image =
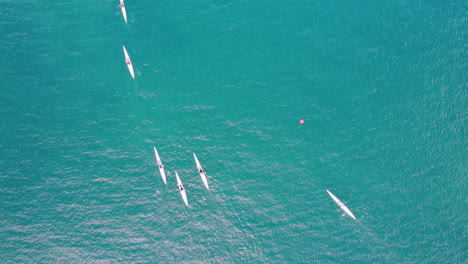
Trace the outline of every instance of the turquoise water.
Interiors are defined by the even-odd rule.
[[[117,1],[73,1],[57,3],[36,1],[4,1],[0,9],[1,56],[0,87],[0,209],[0,257],[3,263],[465,263],[467,259],[467,102],[466,1],[362,1],[353,3],[332,1],[126,1],[128,24],[124,23]],[[155,165],[152,147],[156,146],[166,167],[168,185],[164,185]],[[210,191],[205,189],[195,167],[192,152],[196,153],[209,177]],[[324,190],[329,189],[352,210],[358,220],[346,216]],[[182,204],[173,172],[178,172],[187,190],[189,206]],[[137,78],[131,79],[124,62],[122,45],[127,46]]]

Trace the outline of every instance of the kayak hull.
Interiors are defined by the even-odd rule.
[[[181,194],[181,196],[186,206],[188,206],[188,202],[186,193],[185,188],[184,188],[182,183],[177,172],[175,172],[176,177],[178,185],[179,190]]]
[[[124,4],[124,0],[120,0],[120,6],[125,23],[127,23],[127,16],[126,9]]]
[[[166,179],[166,177],[165,172],[163,168],[159,168],[160,174],[165,184],[167,184]]]
[[[208,181],[207,183],[207,181],[206,174],[204,173],[200,173],[200,175],[205,186],[209,191]]]
[[[327,192],[335,202],[339,205],[341,209],[347,213],[348,215],[354,219],[356,219],[356,218],[352,212],[335,196],[328,190],[326,190]]]
[[[127,17],[126,8],[124,7],[121,8],[122,12],[122,13],[125,23],[127,23]]]
[[[135,78],[134,73],[133,67],[132,64],[127,64],[128,69],[133,79]]]
[[[164,170],[161,160],[155,147],[153,147],[154,149],[155,156],[157,164],[157,165],[159,169],[160,174],[165,184],[167,184],[166,179],[165,171]]]
[[[129,56],[127,51],[124,45],[123,47],[124,54],[125,58],[125,61],[126,63],[131,76],[132,76],[133,80],[135,78],[134,76],[134,72],[130,57]],[[127,65],[127,61],[129,62]]]
[[[193,153],[196,164],[197,170],[199,173],[206,188],[209,190],[209,186],[207,180],[206,173],[200,173],[200,170],[203,171],[202,167],[200,163],[195,154],[196,153]]]

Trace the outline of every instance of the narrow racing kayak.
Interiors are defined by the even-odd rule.
[[[206,174],[203,170],[195,154],[196,153],[193,153],[195,160],[197,168],[198,171],[206,188],[209,190],[208,182],[207,181]]]
[[[120,7],[122,12],[123,17],[125,21],[126,24],[127,22],[127,17],[126,10],[124,2],[124,0],[120,0],[120,5],[117,7]]]
[[[134,72],[132,64],[129,56],[125,47],[124,45],[123,48],[123,49],[125,57],[125,61],[127,65],[129,71],[132,77],[132,78],[136,78],[134,76]]]
[[[356,218],[350,210],[335,196],[330,192],[331,191],[326,190],[327,192],[331,197],[340,207],[342,209],[350,216],[354,219],[356,219]]]
[[[175,173],[176,177],[178,186],[183,200],[186,205],[187,207],[188,205],[188,203],[186,193],[181,181],[178,174],[177,173],[176,171]]]
[[[154,148],[154,149],[157,165],[159,169],[161,176],[165,184],[167,184],[166,180],[166,176],[164,170],[164,166],[161,162],[160,158],[157,151],[155,147]]]

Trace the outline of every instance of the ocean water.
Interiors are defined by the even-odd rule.
[[[0,76],[0,258],[2,263],[466,263],[468,258],[467,179],[467,1],[284,1],[211,0],[191,1],[126,1],[128,24],[124,23],[117,1],[19,1],[2,1],[0,8],[1,57]],[[153,146],[157,147],[167,172],[168,184],[164,184],[155,165]],[[344,214],[326,193],[328,188],[352,210],[357,221]],[[196,153],[207,174],[210,190],[205,189],[197,173],[192,153]],[[122,45],[126,45],[135,69],[136,79],[131,79],[124,62]],[[177,170],[187,190],[189,206],[182,204],[175,178]]]

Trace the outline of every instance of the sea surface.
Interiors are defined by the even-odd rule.
[[[126,1],[128,24],[124,22],[117,0],[1,1],[0,11],[0,263],[464,263],[468,262],[468,137],[467,128],[468,106],[468,5],[466,1],[406,0],[357,1],[313,0],[157,0]],[[210,190],[204,188],[191,153],[196,153],[207,174]],[[157,147],[167,174],[167,186],[163,183],[155,163],[153,147]],[[346,215],[325,191],[330,190],[354,213],[357,221]],[[183,204],[175,179],[176,170],[186,188],[189,206]],[[123,44],[129,52],[136,73],[132,80],[124,61]]]

